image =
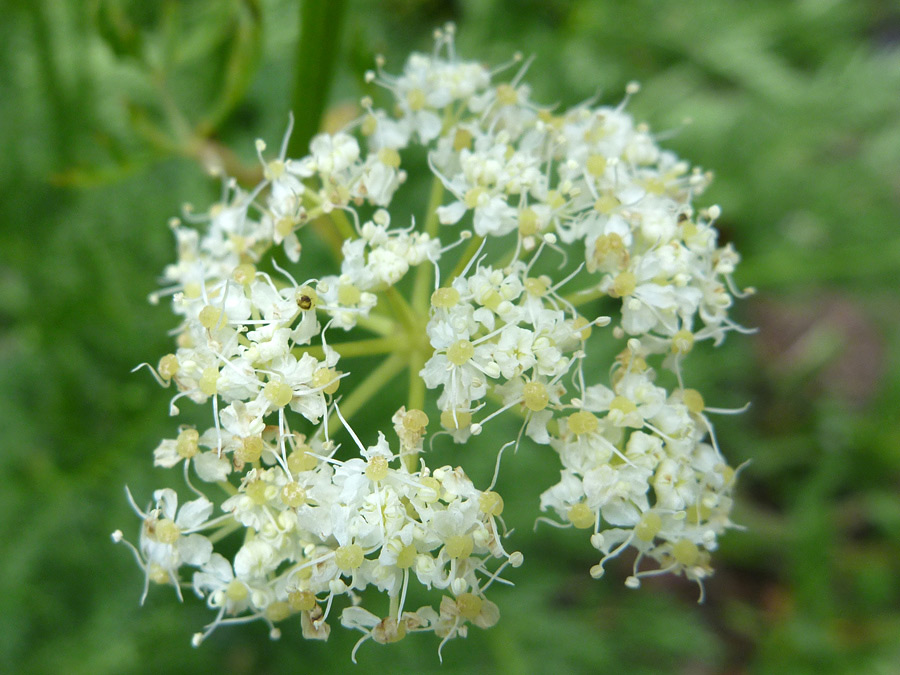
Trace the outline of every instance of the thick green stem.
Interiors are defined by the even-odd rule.
[[[390,305],[395,318],[403,325],[409,334],[414,334],[416,329],[417,324],[415,313],[406,300],[394,286],[389,286],[383,292]]]
[[[424,262],[417,267],[412,298],[412,308],[418,316],[427,316],[428,304],[428,292],[431,279],[432,265],[427,262]],[[440,178],[436,177],[433,180],[428,204],[426,208],[426,218],[423,230],[432,238],[436,236],[439,228],[439,221],[437,215],[437,209],[443,201],[444,188]]]
[[[404,354],[394,353],[369,374],[364,380],[355,387],[351,394],[345,397],[340,404],[340,410],[345,419],[349,418],[367,403],[375,396],[382,392],[383,387],[408,364]],[[330,435],[342,424],[336,415],[328,420],[328,429]]]
[[[338,232],[335,228],[332,220],[328,218],[323,217],[312,221],[311,225],[313,229],[320,237],[328,247],[335,260],[339,262],[343,260],[343,253],[342,248],[343,240]]]
[[[333,77],[345,9],[346,0],[300,0],[300,28],[296,55],[291,106],[294,116],[294,130],[289,145],[289,155],[294,156],[304,155],[311,139],[319,129]]]
[[[335,350],[343,358],[361,357],[394,352],[398,347],[398,341],[396,337],[375,338],[351,341],[340,343],[329,343],[329,347]],[[310,346],[308,347],[298,347],[291,351],[297,356],[308,353],[319,359],[324,358],[324,349],[319,346]]]
[[[396,336],[398,329],[398,324],[390,318],[372,313],[370,313],[368,317],[358,316],[356,320],[358,326],[374,333],[384,336]]]
[[[563,296],[563,299],[575,307],[579,306],[606,296],[607,294],[597,288],[593,289],[587,289],[583,291],[579,291]]]
[[[351,240],[359,238],[359,236],[354,227],[350,222],[345,212],[340,209],[334,209],[329,214],[331,219],[341,236],[345,240]]]

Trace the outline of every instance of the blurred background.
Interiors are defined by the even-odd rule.
[[[545,527],[531,534],[539,493],[557,480],[557,467],[531,445],[505,464],[499,485],[527,564],[509,575],[518,587],[494,593],[503,615],[497,627],[448,644],[440,667],[433,636],[414,636],[388,648],[369,643],[361,649],[359,671],[467,673],[896,673],[900,671],[900,10],[892,0],[759,0],[748,2],[545,0],[340,0],[309,4],[305,27],[297,0],[4,0],[0,35],[0,415],[0,671],[7,673],[221,673],[344,672],[356,635],[336,626],[328,644],[302,641],[298,626],[284,626],[281,642],[270,642],[263,624],[221,629],[198,650],[188,640],[211,616],[198,598],[179,604],[170,588],[153,588],[144,608],[138,607],[142,576],[128,552],[108,539],[117,527],[136,540],[138,523],[123,497],[126,482],[141,502],[179,478],[151,466],[151,451],[176,425],[165,413],[169,393],[132,367],[170,351],[171,312],[146,301],[175,250],[166,222],[187,200],[205,208],[221,190],[203,168],[216,155],[238,176],[253,178],[255,137],[277,147],[293,104],[300,136],[311,134],[323,109],[315,102],[334,63],[326,115],[338,119],[367,89],[361,77],[379,52],[396,73],[410,50],[430,50],[432,29],[449,20],[457,22],[459,54],[498,64],[518,50],[536,57],[528,76],[536,101],[571,105],[595,95],[616,104],[630,79],[644,85],[628,109],[667,138],[664,145],[717,175],[701,203],[722,205],[721,234],[744,255],[736,281],[759,292],[736,305],[734,317],[760,331],[752,337],[731,334],[723,347],[692,354],[694,380],[712,406],[735,407],[753,401],[747,414],[717,419],[718,441],[734,466],[747,461],[737,491],[734,519],[747,529],[725,535],[701,605],[694,585],[676,577],[646,581],[638,592],[623,587],[628,564],[613,565],[604,581],[592,581],[586,571],[596,560],[585,538]],[[475,480],[489,480],[494,456],[474,461]]]

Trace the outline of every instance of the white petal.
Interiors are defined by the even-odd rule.
[[[216,450],[196,455],[194,459],[194,467],[199,478],[206,482],[218,482],[226,479],[232,468],[231,463],[226,456],[219,457]]]
[[[462,218],[466,211],[466,207],[464,203],[460,201],[457,201],[445,206],[438,207],[437,213],[440,223],[445,224],[455,224]]]
[[[212,544],[205,536],[197,534],[193,534],[179,538],[177,544],[179,552],[184,562],[191,565],[202,565],[209,561],[213,548]]]
[[[178,498],[174,490],[173,491],[170,487],[154,491],[154,498],[162,511],[164,517],[174,520],[177,508]]]
[[[204,497],[183,504],[179,512],[175,523],[183,530],[189,530],[199,526],[209,519],[213,509],[213,503]]]
[[[177,445],[175,440],[167,439],[162,441],[160,445],[154,450],[154,465],[166,468],[170,468],[176,465],[182,458],[178,453],[176,449]]]

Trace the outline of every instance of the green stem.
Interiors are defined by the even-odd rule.
[[[410,380],[408,408],[413,409],[423,410],[425,403],[425,383],[419,373],[424,366],[426,359],[426,355],[421,349],[416,349],[411,352],[409,361],[410,373]]]
[[[397,338],[393,336],[386,337],[366,339],[337,343],[329,343],[329,347],[333,348],[342,358],[349,358],[389,353],[397,350],[398,344]],[[304,353],[308,353],[319,359],[325,358],[323,347],[315,346],[309,347],[298,347],[293,350],[294,355],[299,357]]]
[[[349,221],[345,212],[341,209],[335,209],[330,212],[330,218],[336,227],[343,240],[352,240],[360,237],[353,226]]]
[[[372,313],[367,317],[359,316],[356,319],[357,325],[371,332],[384,336],[395,336],[398,330],[398,326],[396,322],[387,317]]]
[[[373,398],[380,393],[385,385],[406,366],[406,359],[404,354],[394,353],[367,376],[340,404],[340,411],[344,418],[348,419]],[[335,416],[328,419],[328,429],[330,435],[340,426],[340,420]]]
[[[412,297],[412,307],[417,316],[426,316],[428,308],[428,291],[431,279],[432,266],[426,261],[419,265],[416,272]],[[437,215],[437,210],[443,200],[444,189],[442,181],[437,177],[433,178],[428,204],[426,208],[426,218],[423,231],[432,238],[436,237],[439,227],[439,221]]]
[[[230,496],[235,496],[238,492],[237,488],[228,481],[222,480],[224,481],[217,481],[217,484]]]
[[[606,296],[606,293],[598,289],[586,290],[584,291],[577,291],[564,296],[563,299],[576,307],[601,298]]]
[[[236,520],[224,525],[207,537],[211,543],[215,544],[242,527],[244,526]]]
[[[394,317],[400,321],[410,335],[415,335],[416,326],[415,313],[406,300],[397,290],[395,286],[388,286],[383,292],[388,301],[391,306]]]
[[[319,129],[334,73],[346,0],[300,0],[300,28],[296,55],[291,106],[294,116],[294,131],[289,143],[289,155],[294,156],[304,155],[311,139]]]
[[[324,242],[328,247],[335,260],[339,262],[343,260],[343,253],[342,248],[343,240],[337,230],[332,226],[334,222],[327,218],[322,217],[312,221],[311,225],[315,232]]]
[[[439,221],[437,213],[437,209],[441,206],[443,200],[444,190],[443,183],[439,177],[435,176],[432,182],[428,204],[426,208],[426,220],[424,226],[424,232],[433,238],[437,235],[439,228]]]
[[[475,235],[468,246],[451,274],[447,280],[448,283],[461,274],[465,268],[478,251],[484,238],[477,235]]]

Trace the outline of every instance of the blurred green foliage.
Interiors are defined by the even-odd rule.
[[[756,286],[759,294],[736,308],[741,322],[761,328],[755,337],[730,336],[725,346],[695,358],[697,385],[714,405],[737,407],[752,400],[749,413],[718,420],[719,441],[735,464],[743,462],[735,519],[748,529],[725,536],[705,605],[696,605],[696,589],[679,579],[661,579],[635,592],[622,587],[626,568],[615,568],[602,583],[590,580],[591,551],[584,539],[547,528],[520,538],[527,564],[511,575],[518,588],[496,593],[503,617],[498,627],[449,645],[439,667],[433,640],[412,638],[392,647],[364,646],[360,666],[389,672],[756,673],[898,672],[900,645],[900,261],[900,10],[888,0],[765,0],[738,2],[547,0],[350,0],[342,23],[306,33],[337,54],[331,113],[366,93],[360,76],[379,52],[396,71],[410,49],[429,49],[431,29],[449,19],[458,23],[460,53],[497,64],[518,50],[537,56],[528,75],[537,100],[567,105],[596,95],[615,103],[630,79],[643,83],[630,107],[684,157],[717,173],[705,202],[723,205],[722,233],[746,256],[737,281]],[[180,607],[170,589],[154,588],[145,607],[139,609],[140,575],[127,552],[110,544],[109,531],[138,528],[122,492],[126,482],[142,499],[171,478],[151,466],[150,451],[173,424],[165,415],[168,394],[131,368],[168,351],[169,310],[145,303],[173,252],[166,221],[187,200],[203,206],[216,198],[219,186],[202,171],[215,159],[240,178],[253,177],[253,138],[280,139],[291,104],[305,101],[296,87],[300,4],[288,0],[90,1],[6,0],[0,32],[0,384],[4,485],[0,492],[0,671],[11,673],[267,673],[344,671],[355,636],[336,629],[329,644],[306,643],[289,627],[280,643],[270,643],[262,626],[222,630],[196,651],[188,637],[207,620],[207,609],[193,597]],[[511,525],[530,531],[538,494],[557,478],[542,450],[525,445],[500,473]],[[489,476],[494,458],[468,454],[474,476]]]

